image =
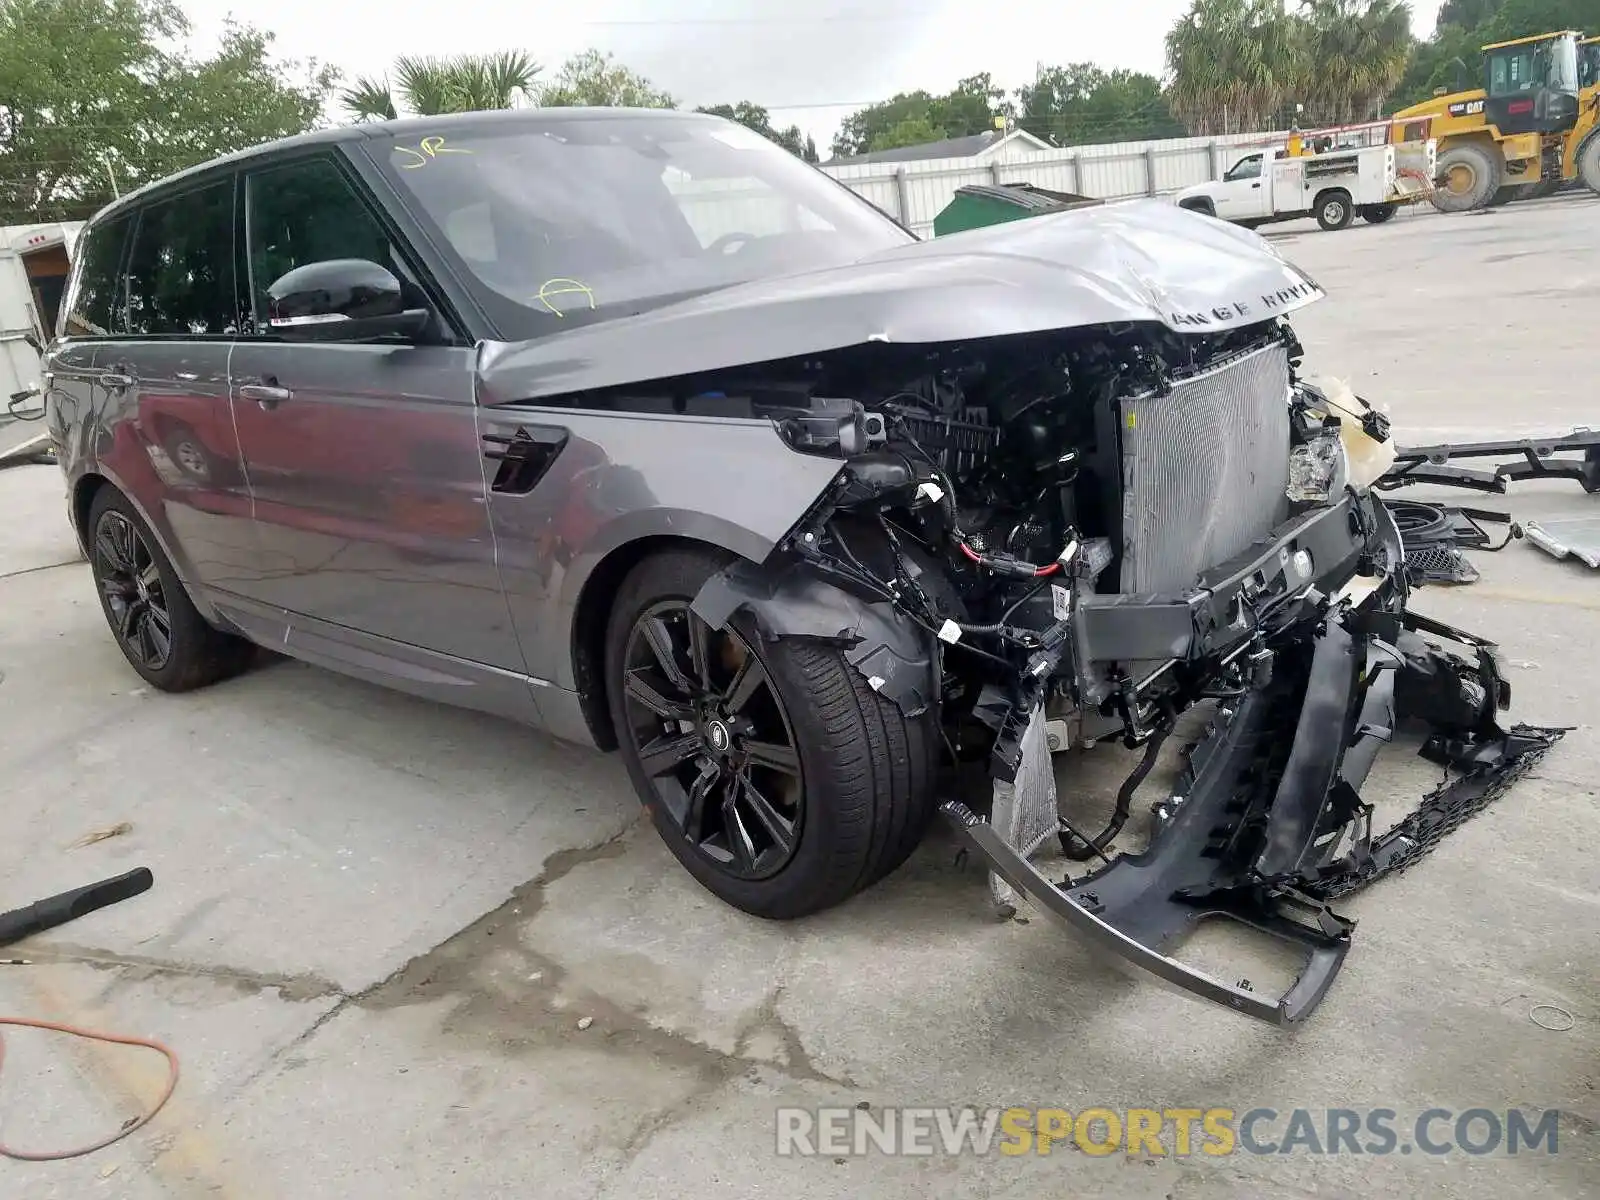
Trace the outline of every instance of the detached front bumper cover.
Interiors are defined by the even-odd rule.
[[[1302,627],[1278,643],[1272,676],[1223,705],[1206,736],[1191,749],[1185,778],[1177,794],[1160,806],[1149,846],[1143,853],[1117,858],[1084,879],[1053,884],[1002,831],[957,801],[946,802],[941,811],[965,843],[1011,888],[1122,963],[1181,991],[1276,1025],[1293,1026],[1314,1011],[1344,964],[1355,923],[1331,910],[1329,903],[1412,863],[1531,768],[1565,731],[1525,726],[1502,729],[1495,718],[1511,699],[1495,646],[1417,615],[1335,605],[1309,629]],[[1300,949],[1304,961],[1295,983],[1281,996],[1259,994],[1244,980],[1230,984],[1179,962],[1169,954],[1198,924],[1222,916]],[[1359,794],[1380,748],[1404,722],[1427,729],[1422,754],[1455,774],[1387,833],[1373,837],[1370,807]],[[1022,736],[1026,754],[1044,754],[1042,738]]]

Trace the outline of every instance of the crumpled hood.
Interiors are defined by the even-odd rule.
[[[1156,322],[1187,333],[1232,329],[1293,311],[1322,297],[1321,288],[1256,233],[1153,199],[1050,214],[893,248],[846,265],[735,285],[632,317],[620,318],[529,341],[485,346],[480,365],[482,398],[487,404],[506,403],[817,353],[871,342],[934,343],[1120,322]]]

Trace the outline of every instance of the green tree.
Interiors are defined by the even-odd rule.
[[[590,49],[572,57],[562,67],[553,83],[542,89],[538,96],[538,103],[543,106],[567,107],[582,106],[676,108],[676,102],[671,95],[657,88],[645,77],[617,62],[612,54]]]
[[[748,101],[742,101],[736,104],[723,104],[701,107],[697,111],[733,120],[766,137],[808,162],[817,163],[818,155],[814,140],[803,133],[796,124],[780,130],[772,125],[769,112],[766,108]]]
[[[1395,108],[1427,100],[1439,87],[1452,91],[1476,88],[1483,86],[1483,46],[1500,41],[1572,29],[1600,34],[1600,0],[1449,0],[1440,10],[1439,22],[1431,37],[1415,44],[1404,75],[1392,99]]]
[[[1436,19],[1436,30],[1447,25],[1453,25],[1462,29],[1472,29],[1481,24],[1500,7],[1502,0],[1444,0]]]
[[[1375,118],[1384,100],[1403,79],[1412,52],[1411,11],[1405,0],[1303,0],[1299,25],[1303,74],[1293,98],[1305,104],[1308,121],[1319,124],[1341,124]]]
[[[869,152],[876,153],[945,140],[945,133],[933,125],[927,116],[914,116],[901,121],[887,129],[875,133],[869,145]]]
[[[191,28],[179,9],[167,0],[0,0],[0,224],[85,218],[115,194],[213,157],[311,128],[321,120],[324,103],[337,83],[337,72],[317,64],[275,63],[269,58],[271,35],[242,24],[227,24],[215,54],[199,59],[184,48]]]
[[[1474,28],[1482,44],[1564,30],[1580,30],[1592,36],[1600,35],[1600,0],[1503,0]]]
[[[1170,81],[1166,98],[1173,114],[1183,120],[1192,132],[1202,135],[1259,129],[1287,102],[1301,77],[1301,41],[1296,20],[1284,12],[1278,0],[1194,0],[1188,12],[1176,22],[1164,41]]]
[[[997,88],[988,72],[961,80],[950,92],[937,96],[924,90],[898,94],[890,99],[859,110],[844,120],[832,143],[833,154],[844,157],[903,146],[972,135],[994,128],[996,116],[1014,112],[1003,89]],[[918,141],[909,143],[900,139],[917,133]]]
[[[356,120],[393,120],[404,111],[418,116],[509,108],[521,97],[529,96],[541,67],[520,51],[502,51],[498,53],[449,57],[404,56],[396,60],[393,71],[394,79],[361,77],[339,95],[344,110]]]
[[[1131,140],[1145,140],[1185,136],[1185,127],[1171,115],[1158,78],[1120,68],[1109,72],[1089,62],[1041,68],[1033,83],[1018,89],[1016,96],[1020,127],[1035,136],[1060,146]]]

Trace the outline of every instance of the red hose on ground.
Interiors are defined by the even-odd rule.
[[[84,1156],[104,1148],[126,1137],[150,1122],[162,1109],[173,1095],[179,1076],[179,1063],[175,1052],[159,1041],[97,1032],[66,1024],[26,1018],[0,1016],[0,1026],[6,1025],[44,1030],[112,1044],[140,1047],[160,1052],[167,1060],[170,1068],[167,1083],[160,1096],[149,1110],[139,1117],[132,1119],[113,1134],[92,1144],[63,1151],[41,1152],[19,1151],[0,1141],[0,1157],[21,1161],[38,1162],[57,1161]],[[3,1070],[5,1050],[4,1037],[0,1034],[0,1070]]]

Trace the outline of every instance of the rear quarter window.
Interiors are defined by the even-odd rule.
[[[85,230],[78,240],[76,249],[77,265],[68,296],[58,319],[57,334],[63,337],[109,337],[124,331],[124,322],[118,318],[118,269],[122,259],[130,223],[129,217],[122,215]]]

